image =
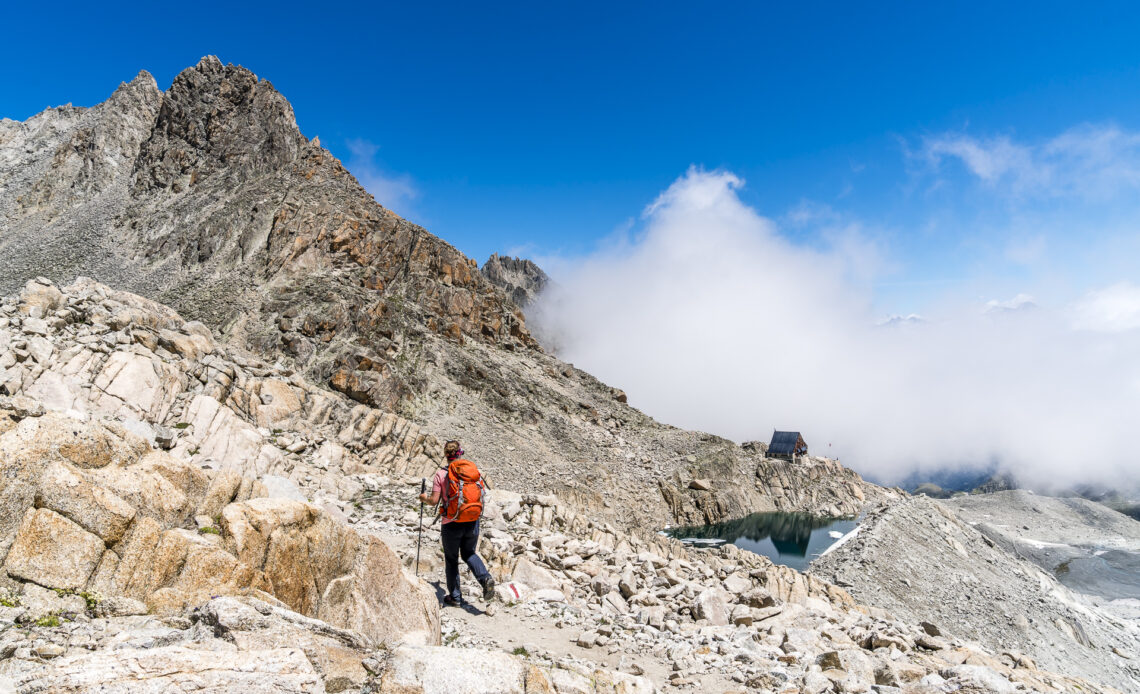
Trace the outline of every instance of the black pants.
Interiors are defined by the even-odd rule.
[[[461,556],[481,585],[491,576],[476,551],[479,535],[479,521],[444,523],[441,528],[441,537],[445,559],[445,572],[448,595],[457,600],[461,598],[459,586],[459,570],[458,561]]]

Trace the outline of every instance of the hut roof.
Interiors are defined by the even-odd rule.
[[[803,441],[800,432],[791,432],[775,431],[768,448],[768,455],[792,455],[796,452],[797,448]]]

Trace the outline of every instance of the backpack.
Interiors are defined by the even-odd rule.
[[[473,462],[460,458],[451,462],[443,485],[440,512],[441,516],[449,521],[464,522],[476,521],[481,518],[483,511],[483,498],[484,484],[479,470]]]

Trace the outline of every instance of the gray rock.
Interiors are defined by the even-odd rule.
[[[727,596],[723,591],[717,588],[707,588],[698,594],[694,602],[694,610],[697,618],[706,620],[712,625],[727,625],[729,613]]]
[[[32,583],[26,583],[20,596],[20,601],[24,611],[19,620],[27,623],[32,623],[42,618],[54,615],[83,613],[88,609],[85,599],[78,595],[62,595]]]
[[[138,600],[122,596],[112,596],[101,599],[96,605],[94,611],[97,616],[106,618],[113,617],[121,617],[147,614],[148,610],[146,604]]]
[[[618,614],[625,614],[629,612],[629,605],[618,592],[609,592],[603,598],[603,603]]]
[[[155,425],[154,430],[155,442],[158,447],[164,450],[168,450],[173,448],[178,435],[176,430],[168,427]]]
[[[40,318],[32,317],[24,318],[22,329],[25,334],[33,335],[46,336],[50,332],[46,321]]]
[[[545,272],[530,260],[501,256],[494,254],[482,265],[481,272],[492,284],[502,289],[521,307],[526,308],[534,302],[550,281]]]
[[[267,475],[261,478],[261,482],[264,486],[266,491],[266,495],[271,498],[281,498],[290,499],[298,501],[307,501],[307,497],[292,480],[276,475]]]
[[[950,680],[956,679],[963,680],[994,694],[1009,694],[1017,691],[1017,687],[995,671],[988,667],[971,665],[961,665],[940,671],[939,675],[944,678]]]

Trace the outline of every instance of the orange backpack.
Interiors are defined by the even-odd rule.
[[[484,486],[480,472],[473,462],[461,458],[453,461],[449,464],[446,478],[443,485],[440,512],[442,517],[450,521],[467,522],[480,520],[483,512],[483,494]]]

